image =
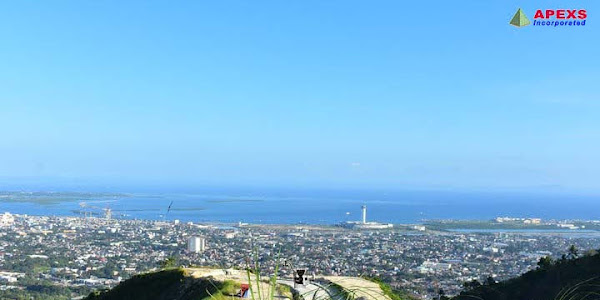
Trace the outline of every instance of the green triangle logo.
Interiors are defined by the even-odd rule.
[[[530,21],[522,10],[523,9],[519,8],[513,17],[510,22],[511,25],[518,27],[522,27],[526,26],[530,24]]]

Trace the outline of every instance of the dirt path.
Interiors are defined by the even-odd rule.
[[[295,288],[300,295],[306,300],[345,300],[343,296],[339,295],[336,291],[326,286],[316,283],[311,283],[304,286],[298,286]],[[290,286],[290,287],[294,287],[294,282],[291,280],[278,280],[279,283]]]
[[[231,280],[240,283],[248,284],[248,276],[247,272],[242,270],[228,269],[197,268],[186,268],[185,270],[190,277],[197,278],[211,278],[216,281],[221,281]],[[261,282],[266,279],[266,277],[262,277],[260,284],[260,290],[261,298],[266,299],[270,293],[271,285],[266,282]],[[276,290],[275,293],[275,299],[291,299],[291,295],[283,295]],[[256,280],[253,274],[251,274],[251,280],[252,288],[254,289],[256,285]],[[256,299],[260,299],[258,297],[259,290],[257,288],[254,292]]]

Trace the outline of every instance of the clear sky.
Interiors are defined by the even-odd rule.
[[[600,5],[598,1],[274,1],[4,1],[0,6],[0,178],[15,180],[31,178],[104,180],[110,182],[309,186],[338,186],[448,188],[538,188],[600,191]],[[519,6],[532,19],[536,8],[581,8],[589,10],[585,28],[515,28],[507,24]]]

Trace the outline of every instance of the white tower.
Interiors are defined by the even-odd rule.
[[[361,207],[362,211],[362,223],[365,224],[366,224],[367,220],[366,222],[367,209],[366,205],[362,205]]]
[[[205,251],[206,245],[205,239],[200,237],[194,236],[188,240],[188,251],[194,253],[199,253]]]
[[[104,211],[106,220],[110,220],[112,216],[112,212],[111,208],[105,208]]]

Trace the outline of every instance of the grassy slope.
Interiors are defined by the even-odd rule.
[[[90,294],[85,300],[177,300],[230,299],[224,296],[237,292],[239,285],[229,281],[223,282],[212,282],[188,277],[183,270],[177,269],[139,275],[135,276],[128,280],[123,282],[111,290],[98,293]],[[215,298],[210,298],[211,294]]]

